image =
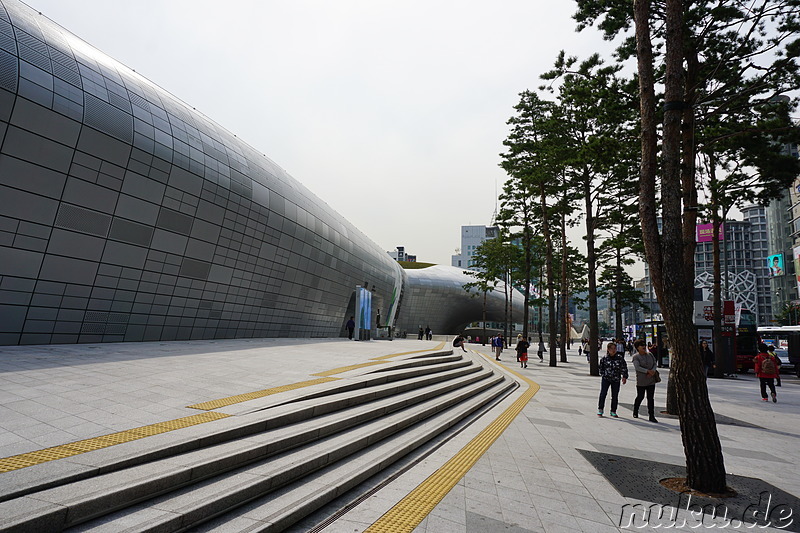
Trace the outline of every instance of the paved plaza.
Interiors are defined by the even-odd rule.
[[[497,363],[484,346],[469,345],[488,365],[515,376],[522,386],[475,422],[442,439],[368,484],[336,501],[294,527],[292,531],[358,532],[366,530],[472,441],[532,386],[536,394],[429,514],[415,527],[418,532],[598,532],[626,530],[660,530],[671,524],[631,521],[631,506],[644,501],[625,493],[624,484],[637,473],[618,469],[611,480],[597,466],[596,460],[635,464],[638,470],[682,467],[684,452],[677,419],[664,415],[658,424],[632,418],[631,408],[636,388],[631,382],[621,387],[620,419],[598,418],[595,413],[600,380],[588,375],[588,363],[571,350],[568,363],[552,368],[532,358],[527,369],[520,369],[511,350]],[[354,342],[343,340],[248,339],[239,340],[52,346],[0,347],[0,459],[194,414],[187,406],[209,400],[307,381],[316,373],[386,355],[436,349],[442,342],[409,340]],[[730,479],[751,478],[765,481],[786,495],[800,496],[800,380],[785,374],[777,403],[761,402],[756,378],[752,374],[735,379],[709,380],[709,388]],[[798,531],[800,508],[794,508],[794,516],[766,530]],[[665,405],[666,383],[660,383],[656,392],[657,411]],[[727,523],[728,530],[753,530],[735,521]]]

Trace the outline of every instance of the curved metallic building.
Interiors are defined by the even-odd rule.
[[[16,0],[0,0],[0,345],[260,337],[332,337],[341,335],[347,318],[354,312],[356,286],[366,287],[372,295],[373,315],[380,308],[385,323],[394,324],[407,275],[380,247],[266,157],[173,96]],[[409,294],[405,303],[415,309],[417,296]]]
[[[419,327],[430,327],[435,334],[448,334],[462,331],[469,323],[482,320],[483,312],[483,293],[467,294],[463,288],[464,284],[476,281],[460,268],[449,266],[436,265],[422,269],[407,270],[407,280],[403,300],[397,320],[397,329],[405,331],[412,335],[417,333]],[[501,282],[494,291],[487,293],[486,306],[488,320],[499,322],[504,320],[505,298]],[[514,322],[521,322],[524,309],[524,296],[514,288],[511,293]]]

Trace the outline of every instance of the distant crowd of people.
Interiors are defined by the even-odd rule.
[[[648,342],[643,339],[612,339],[606,343],[606,351],[599,360],[599,373],[601,379],[597,410],[597,417],[604,417],[606,400],[610,391],[610,417],[618,418],[617,410],[621,385],[625,385],[629,378],[629,369],[624,355],[630,354],[632,367],[635,373],[636,395],[633,405],[633,417],[638,419],[641,405],[646,401],[649,422],[658,423],[655,414],[654,397],[656,384],[661,383],[661,376],[658,369],[664,367],[670,350],[666,344],[659,346],[658,342]],[[762,402],[777,402],[776,386],[780,388],[780,360],[775,353],[775,347],[760,343],[758,347],[759,354],[754,358],[755,373],[759,381]],[[705,377],[712,376],[717,366],[715,356],[707,340],[700,340],[699,355]],[[521,368],[527,368],[528,354],[532,344],[532,338],[518,335],[515,347],[516,359]],[[501,355],[507,343],[501,333],[490,338],[491,351],[497,361],[501,361]],[[584,338],[578,348],[579,354],[584,354],[589,361],[590,355],[589,339]],[[453,342],[454,346],[466,351],[464,345],[469,341],[461,336],[457,336]],[[543,362],[544,345],[540,342],[538,348],[538,358]],[[597,348],[602,347],[602,339]]]

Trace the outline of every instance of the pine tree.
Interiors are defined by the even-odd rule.
[[[577,20],[580,29],[596,23],[609,39],[624,33],[625,39],[616,54],[623,61],[635,53],[640,90],[641,151],[639,205],[647,262],[672,345],[671,371],[686,458],[688,486],[708,493],[725,491],[724,461],[700,359],[696,333],[692,321],[695,239],[698,199],[696,172],[696,132],[704,125],[698,122],[696,108],[705,102],[720,110],[758,106],[800,86],[800,76],[797,61],[800,51],[800,0],[765,0],[750,3],[728,0],[683,2],[679,0],[608,0],[601,2],[578,0]],[[656,93],[663,86],[663,109],[660,144],[658,134],[659,108]],[[659,199],[662,227],[660,234],[656,211]]]
[[[615,224],[614,217],[623,205],[633,205],[635,196],[630,179],[636,165],[635,150],[636,134],[634,105],[635,95],[633,82],[620,76],[620,65],[606,65],[596,53],[582,62],[561,52],[555,62],[553,69],[540,77],[551,84],[545,87],[557,95],[556,103],[562,122],[563,138],[560,155],[565,167],[566,186],[573,198],[581,198],[584,202],[587,278],[588,284],[590,375],[599,375],[598,360],[599,331],[598,314],[598,266],[603,259],[598,248],[602,232]]]
[[[507,152],[500,154],[502,159],[501,166],[511,178],[508,183],[519,188],[509,192],[527,195],[534,207],[533,216],[538,218],[545,248],[545,276],[547,283],[550,366],[557,366],[556,351],[556,329],[554,250],[554,239],[557,234],[555,223],[558,199],[564,184],[559,178],[563,173],[563,165],[559,155],[561,137],[560,126],[561,122],[554,104],[540,98],[533,92],[525,91],[520,94],[520,102],[515,106],[516,114],[507,121],[512,130],[503,144],[508,148]]]

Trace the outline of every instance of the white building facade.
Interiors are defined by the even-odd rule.
[[[495,226],[473,225],[461,226],[461,239],[460,254],[451,256],[451,266],[468,269],[474,269],[473,255],[478,246],[485,240],[496,238],[499,233],[499,228]]]

